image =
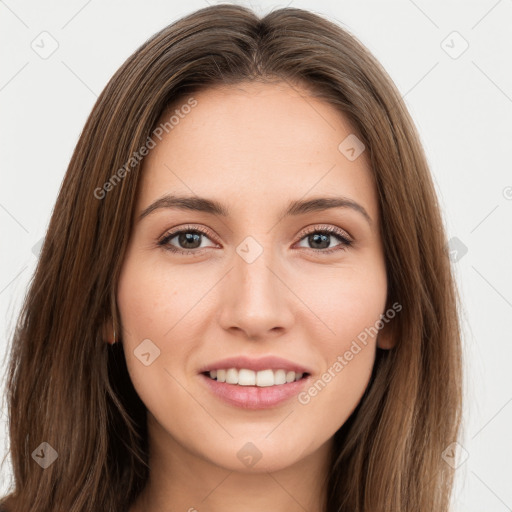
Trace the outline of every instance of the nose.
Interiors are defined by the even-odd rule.
[[[223,281],[222,299],[219,315],[219,322],[223,329],[255,341],[274,336],[279,336],[291,328],[294,322],[293,305],[293,294],[289,287],[291,283],[287,283],[285,273],[277,262],[276,258],[272,258],[272,251],[266,247],[260,256],[250,263],[236,253],[234,255],[233,267]]]

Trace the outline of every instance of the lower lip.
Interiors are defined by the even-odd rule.
[[[264,387],[234,385],[216,381],[203,374],[199,375],[206,383],[214,394],[229,404],[246,409],[265,409],[277,406],[293,397],[298,395],[300,391],[305,385],[310,376],[308,376],[297,381],[280,385]]]

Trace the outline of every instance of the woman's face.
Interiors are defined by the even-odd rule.
[[[329,105],[285,84],[244,83],[238,86],[210,89],[184,99],[161,138],[145,159],[132,234],[120,278],[117,297],[122,326],[121,338],[131,379],[148,412],[150,442],[164,453],[179,453],[235,471],[274,471],[328,450],[333,434],[342,426],[361,399],[373,369],[376,345],[389,349],[390,341],[370,331],[385,312],[387,285],[383,250],[379,232],[378,202],[366,155],[346,119]],[[324,201],[309,203],[317,198],[343,200],[334,208]]]

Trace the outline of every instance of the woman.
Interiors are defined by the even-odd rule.
[[[380,511],[448,511],[454,470],[441,455],[458,437],[461,412],[461,357],[456,291],[445,249],[445,233],[428,166],[415,129],[396,88],[380,65],[352,35],[317,15],[299,9],[281,8],[260,19],[247,8],[219,5],[202,9],[163,29],[138,49],[113,76],[95,105],[74,152],[54,210],[37,269],[14,335],[8,383],[11,453],[16,488],[3,502],[7,511],[70,511],[243,510]]]

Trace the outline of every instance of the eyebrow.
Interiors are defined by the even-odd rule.
[[[158,209],[165,208],[172,208],[182,210],[203,212],[218,216],[229,217],[229,209],[224,205],[218,201],[197,196],[173,195],[167,194],[155,201],[142,211],[139,217],[139,221]],[[335,208],[348,208],[360,213],[371,226],[373,221],[364,207],[351,199],[341,196],[335,197],[318,197],[307,200],[295,200],[290,202],[283,212],[281,217],[292,216],[296,216],[312,212],[323,211]]]

